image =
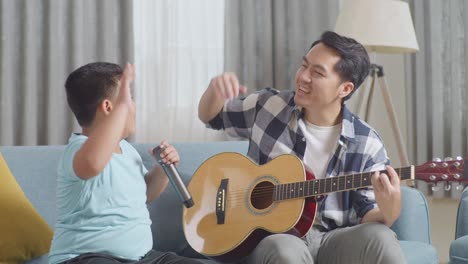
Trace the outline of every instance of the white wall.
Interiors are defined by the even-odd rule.
[[[428,198],[430,213],[432,241],[439,254],[439,259],[440,263],[447,263],[449,256],[449,249],[451,241],[454,239],[455,233],[455,229],[456,217],[458,205],[458,200],[451,199],[445,198]]]
[[[388,88],[390,92],[396,115],[402,136],[405,143],[407,142],[407,122],[406,115],[408,113],[405,100],[405,84],[404,59],[403,55],[397,55],[377,54],[371,61],[383,66]],[[392,166],[396,167],[400,167],[400,162],[393,132],[391,128],[389,118],[384,103],[379,82],[376,81],[373,94],[368,123],[375,128],[383,139],[387,149],[391,162]],[[350,100],[348,104],[353,111],[357,112],[357,102],[360,96],[366,96],[369,90],[364,84]],[[364,111],[360,111],[358,114],[362,119],[364,116]]]

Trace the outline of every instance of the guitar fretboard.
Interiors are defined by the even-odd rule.
[[[368,173],[363,173],[340,176],[299,182],[276,185],[273,189],[273,200],[277,201],[309,197],[314,196],[318,196],[330,193],[356,189],[371,186],[371,177],[374,172],[366,172]],[[400,180],[414,179],[414,166],[395,169],[400,177]],[[379,172],[388,174],[386,170],[383,170]]]

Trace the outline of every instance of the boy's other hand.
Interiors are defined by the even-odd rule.
[[[166,141],[162,141],[159,146],[161,149],[161,153],[160,157],[161,157],[163,162],[168,165],[171,164],[178,165],[180,158],[178,153],[176,149]],[[150,153],[154,155],[153,151],[151,150],[150,149]]]
[[[247,86],[241,85],[237,77],[234,73],[228,72],[217,76],[212,79],[209,85],[209,89],[213,90],[217,97],[223,99],[231,99],[239,96],[239,94],[245,94],[247,91]]]

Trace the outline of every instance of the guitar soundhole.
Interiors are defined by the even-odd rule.
[[[274,185],[270,182],[265,181],[267,182],[262,182],[256,185],[251,194],[250,200],[253,207],[259,210],[261,210],[267,208],[272,205],[273,201],[273,189]]]

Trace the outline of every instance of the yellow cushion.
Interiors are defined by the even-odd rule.
[[[2,155],[0,153],[0,263],[20,263],[39,256],[46,254],[49,250],[53,232],[49,226],[34,208],[28,200],[20,187],[11,173]]]

